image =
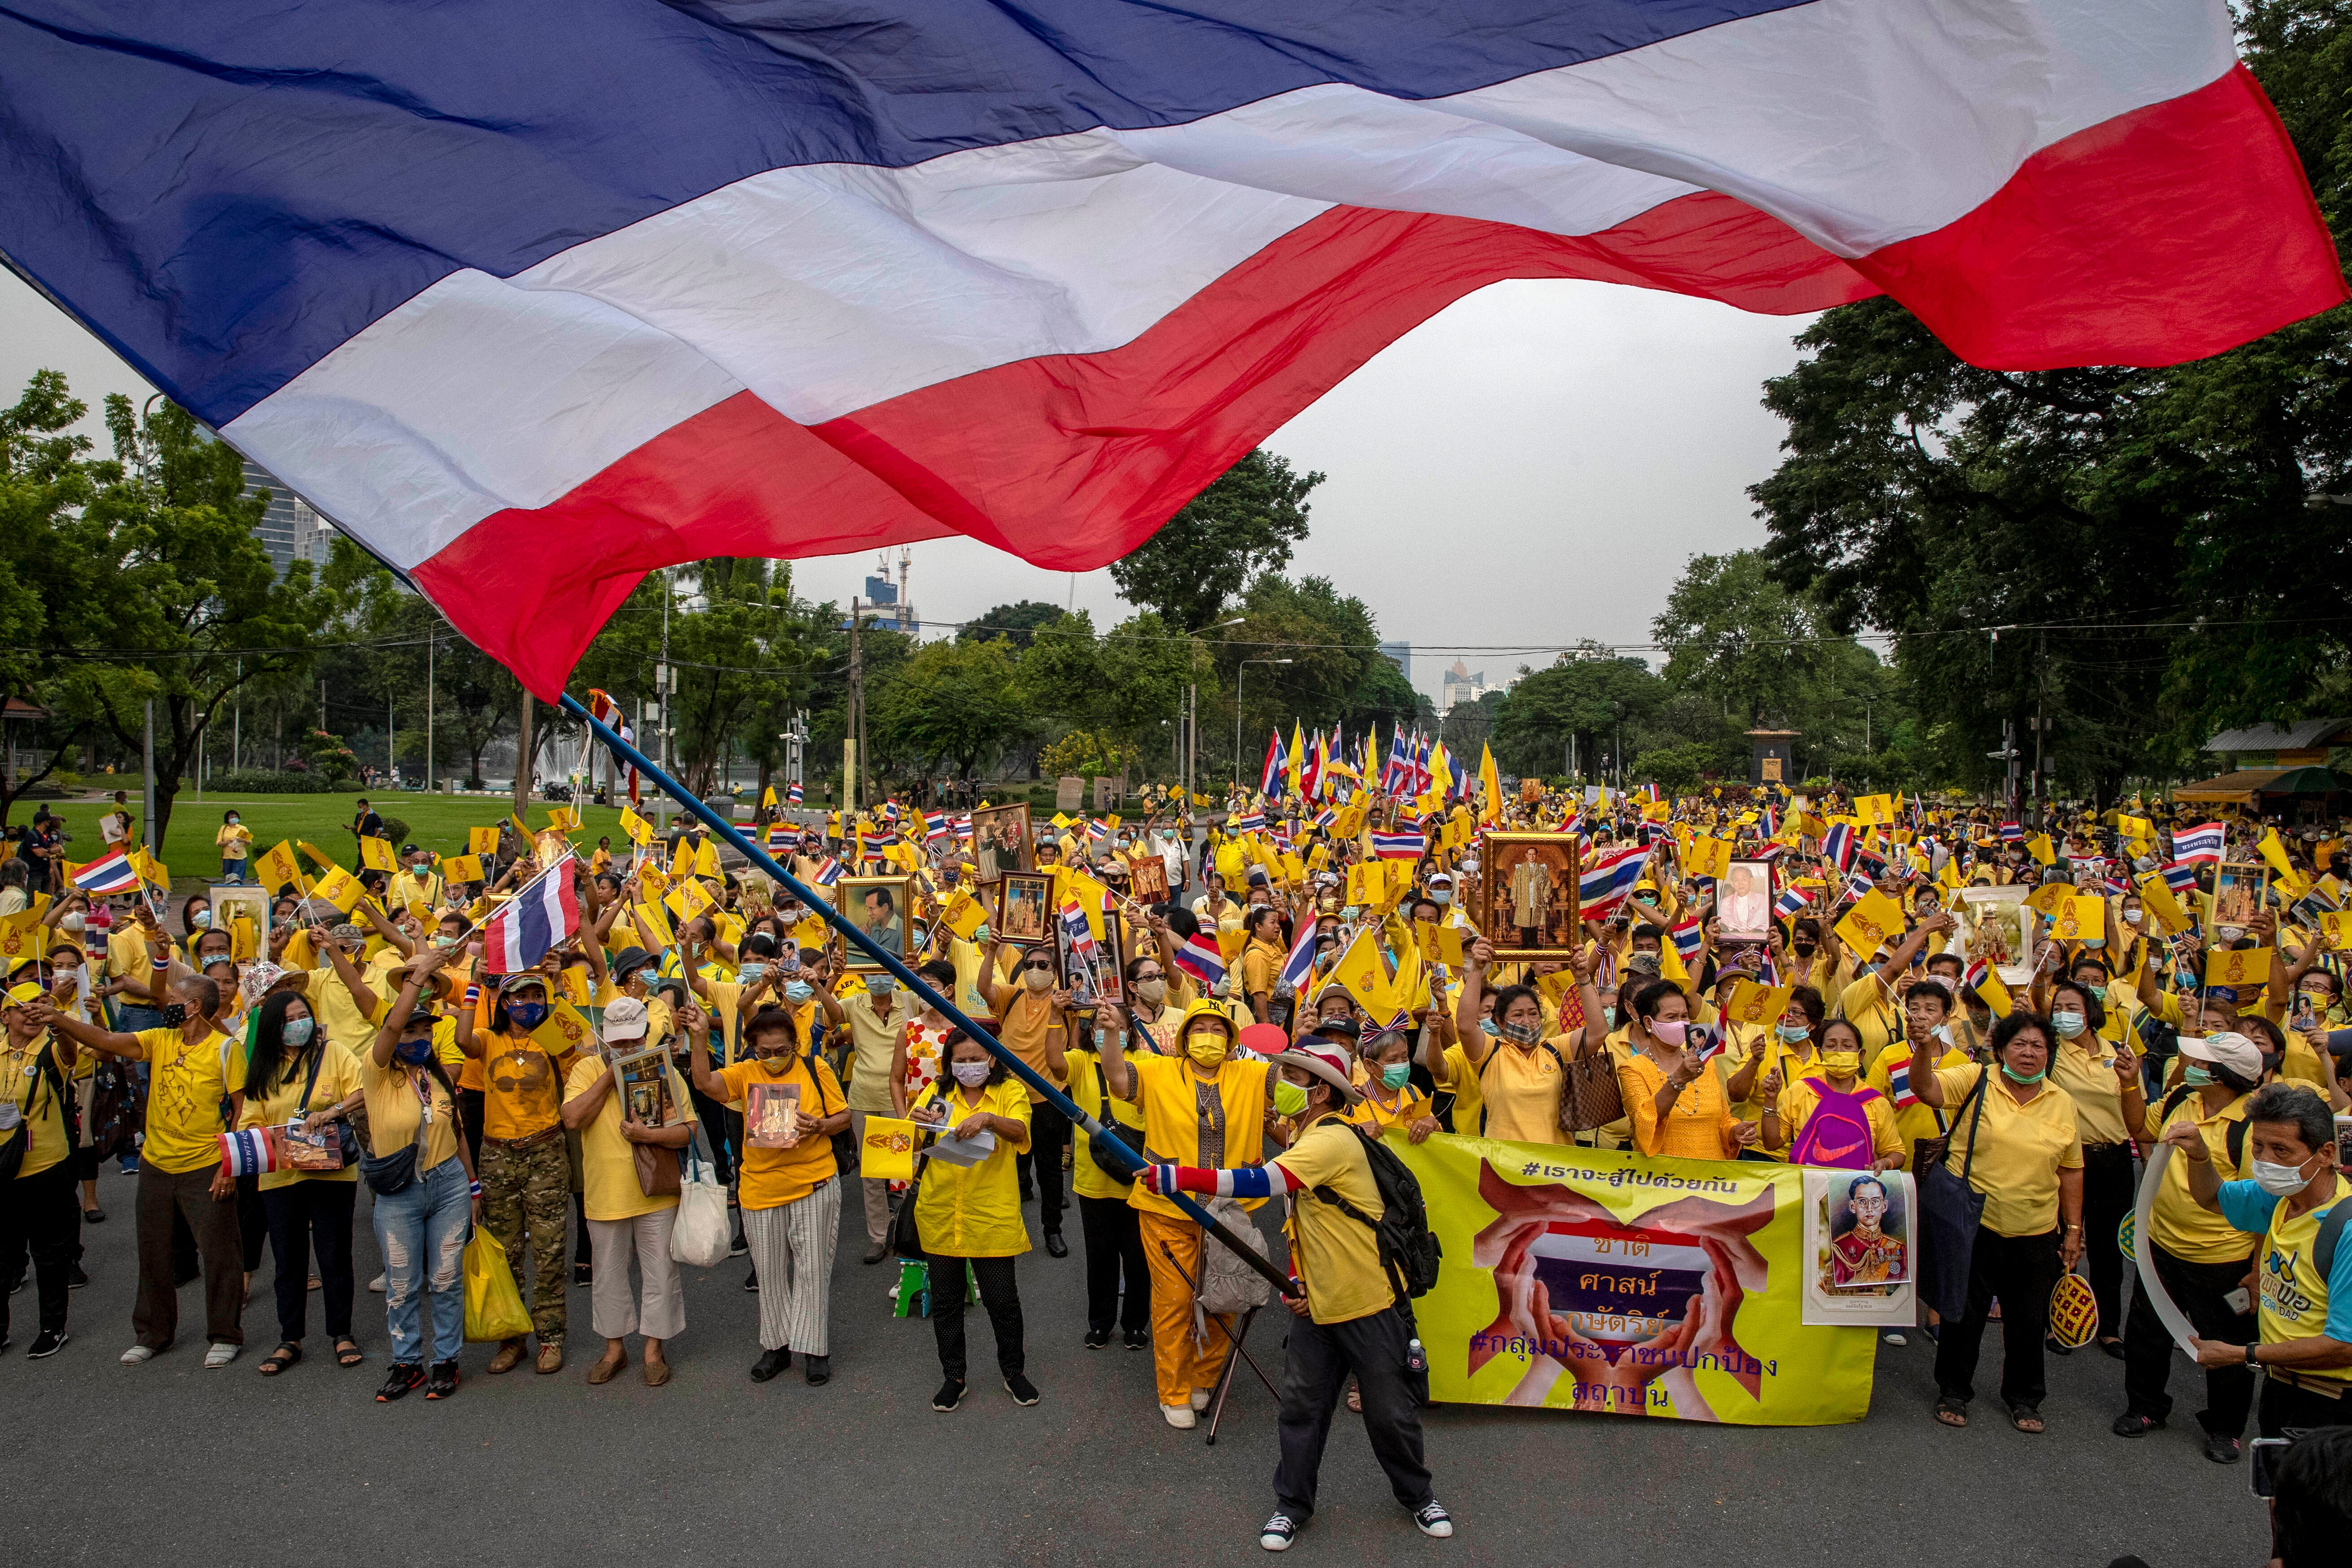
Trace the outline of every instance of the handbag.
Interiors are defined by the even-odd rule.
[[[837,1173],[845,1179],[856,1171],[858,1161],[858,1141],[854,1128],[845,1127],[829,1136],[837,1168]],[[830,1115],[816,1068],[816,1058],[813,1051],[808,1058],[808,1067],[812,1086],[816,1091],[819,1105],[818,1119],[822,1120]]]
[[[1108,1090],[1107,1077],[1097,1056],[1094,1064],[1101,1110],[1098,1118],[1105,1132],[1134,1152],[1139,1162],[1143,1148],[1143,1131],[1118,1122],[1112,1112],[1112,1101]],[[1099,1135],[1090,1135],[1087,1139],[1088,1153],[1097,1166],[1123,1185],[1134,1180],[1135,1164],[1121,1162],[1100,1147]],[[1131,1032],[1134,1026],[1130,1019],[1129,1026]]]
[[[1954,1322],[1965,1317],[1973,1250],[1986,1198],[1969,1181],[1990,1068],[1983,1068],[1968,1099],[1976,1101],[1960,1173],[1955,1175],[1941,1158],[1916,1172],[1922,1247],[1919,1271],[1918,1298],[1945,1320]]]
[[[1563,1077],[1559,1115],[1559,1130],[1571,1133],[1591,1131],[1622,1120],[1626,1114],[1614,1060],[1605,1043],[1592,1046],[1588,1037],[1580,1046],[1573,1059],[1564,1060],[1548,1042],[1542,1047],[1561,1063]]]
[[[394,1195],[407,1188],[416,1178],[418,1156],[424,1131],[422,1121],[407,1146],[388,1155],[363,1154],[359,1161],[361,1177],[378,1196]],[[457,1100],[437,1063],[428,1063],[425,1069],[444,1089],[454,1115]]]
[[[670,1251],[673,1259],[686,1266],[700,1268],[715,1267],[729,1257],[730,1241],[726,1187],[717,1180],[701,1156],[697,1135],[690,1138],[685,1152],[689,1170],[679,1186],[679,1201],[673,1223]]]
[[[651,1198],[681,1195],[682,1186],[679,1161],[675,1152],[663,1146],[633,1142],[630,1145],[636,1181],[645,1196]]]
[[[289,1156],[290,1167],[296,1171],[328,1172],[343,1170],[358,1163],[359,1152],[356,1131],[346,1120],[338,1118],[332,1124],[336,1133],[334,1144],[325,1147],[299,1144],[289,1138]],[[292,1119],[298,1124],[308,1116],[324,1052],[324,1047],[313,1054],[303,1092]]]

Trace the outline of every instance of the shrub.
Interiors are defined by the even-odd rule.
[[[357,790],[356,783],[349,780],[331,780],[319,772],[252,770],[222,771],[207,779],[208,788],[225,794],[326,794]]]

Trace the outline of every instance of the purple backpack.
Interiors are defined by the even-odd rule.
[[[1820,1078],[1804,1080],[1821,1099],[1799,1134],[1789,1156],[1790,1163],[1864,1171],[1874,1162],[1874,1142],[1867,1112],[1867,1103],[1881,1097],[1878,1090],[1865,1087],[1852,1094],[1836,1091]]]

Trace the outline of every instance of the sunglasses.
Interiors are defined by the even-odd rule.
[[[1021,967],[1026,970],[1051,971],[1054,967],[1053,963],[1049,961],[1039,960],[1024,963]]]

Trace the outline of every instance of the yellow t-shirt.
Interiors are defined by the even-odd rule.
[[[1370,1219],[1377,1222],[1385,1213],[1368,1158],[1356,1133],[1338,1119],[1327,1116],[1307,1128],[1289,1148],[1273,1160],[1296,1181],[1286,1227],[1293,1269],[1306,1287],[1309,1314],[1317,1324],[1348,1321],[1383,1310],[1393,1303],[1396,1292],[1380,1262],[1374,1228],[1314,1194],[1313,1188],[1325,1185]]]
[[[738,1202],[746,1209],[770,1209],[804,1197],[837,1173],[837,1165],[828,1136],[803,1133],[791,1148],[748,1146],[743,1150]],[[808,1056],[778,1058],[787,1065],[779,1071],[758,1060],[746,1060],[716,1072],[730,1102],[741,1102],[751,1083],[799,1086],[801,1112],[817,1120],[846,1109],[845,1097],[831,1066],[817,1056],[813,1078]]]
[[[310,1080],[307,1060],[271,1087],[249,1085],[237,1124],[240,1129],[282,1127],[294,1120],[304,1100],[304,1088]],[[322,1046],[316,1081],[308,1099],[310,1111],[328,1110],[362,1089],[359,1062],[352,1053],[330,1040]],[[352,1182],[358,1178],[355,1167],[348,1165],[335,1171],[305,1172],[289,1169],[265,1173],[257,1179],[260,1190],[273,1190],[304,1180]]]
[[[54,1082],[44,1067],[50,1047],[47,1035],[37,1035],[22,1051],[0,1035],[0,1100],[21,1114],[30,1131],[30,1139],[16,1175],[20,1180],[45,1172],[63,1160],[68,1151],[63,1108]],[[95,1054],[85,1050],[83,1058]]]
[[[2059,1041],[2052,1054],[2048,1081],[2066,1092],[2074,1103],[2080,1132],[2084,1144],[2109,1144],[2126,1142],[2129,1137],[2122,1105],[2121,1088],[2115,1070],[2116,1054],[2109,1041],[2086,1030],[2073,1041]]]
[[[2321,1336],[2343,1339],[2343,1309],[2335,1310],[2330,1279],[2321,1277],[2314,1252],[2319,1228],[2331,1207],[2352,1195],[2352,1184],[2338,1175],[2331,1198],[2292,1220],[2287,1217],[2288,1199],[2271,1195],[2248,1180],[2222,1189],[2222,1209],[2242,1225],[2267,1205],[2269,1216],[2258,1253],[2259,1322],[2262,1343]],[[2352,1385],[2352,1366],[2328,1369],[2295,1369],[2295,1375]],[[2344,1279],[2349,1264],[2340,1233],[2333,1278]],[[2330,1317],[2338,1321],[2335,1333],[2327,1334]]]
[[[1017,1139],[1000,1136],[991,1154],[971,1166],[958,1166],[938,1158],[925,1161],[916,1202],[919,1232],[924,1250],[952,1258],[1016,1257],[1031,1248],[1021,1215],[1016,1160],[1030,1145],[1031,1102],[1025,1086],[1010,1076],[980,1090],[977,1104],[969,1103],[961,1088],[947,1079],[934,1085],[923,1102],[948,1105],[948,1132],[972,1113],[984,1112],[1016,1121],[1022,1130]]]
[[[1982,1124],[1976,1132],[1970,1183],[1986,1199],[1980,1223],[1999,1236],[2018,1237],[2045,1234],[2058,1226],[2059,1171],[2083,1166],[2082,1144],[2073,1100],[2045,1082],[2032,1101],[2020,1106],[1999,1069],[1969,1067],[1939,1069],[1937,1076],[1947,1105],[1953,1108],[1953,1128],[1946,1167],[1956,1175],[1963,1171],[1977,1105],[1960,1103],[1984,1075],[1990,1074],[1978,1100],[1983,1107]]]
[[[583,1206],[586,1218],[601,1221],[621,1221],[677,1205],[677,1195],[646,1196],[637,1180],[633,1146],[621,1131],[620,1097],[616,1087],[608,1089],[594,1117],[580,1131]],[[567,1100],[581,1094],[607,1069],[602,1061],[583,1055],[575,1060],[566,1081],[564,1097]],[[672,1104],[679,1119],[690,1125],[695,1119],[686,1084],[674,1068],[666,1068]],[[656,1154],[674,1158],[677,1151],[656,1150]]]
[[[1476,1068],[1470,1064],[1463,1047],[1459,1042],[1444,1047],[1441,1053],[1442,1072],[1437,1079],[1438,1089],[1454,1095],[1451,1119],[1453,1131],[1460,1135],[1478,1133],[1485,1105]],[[1490,1050],[1496,1047],[1492,1037],[1485,1037]]]
[[[385,1158],[417,1142],[421,1124],[425,1134],[416,1166],[420,1177],[457,1155],[458,1125],[450,1097],[428,1071],[408,1069],[394,1062],[377,1067],[371,1054],[359,1058],[361,1083],[368,1111],[367,1144],[373,1157]]]
[[[2150,1215],[2148,1236],[2167,1252],[2186,1261],[2220,1264],[2246,1262],[2250,1253],[2250,1239],[2221,1215],[2196,1203],[2188,1181],[2191,1163],[2176,1152],[2168,1162]],[[2163,1100],[2147,1108],[2147,1139],[2152,1146],[2170,1126],[2184,1121],[2194,1121],[2204,1139],[2216,1178],[2221,1181],[2239,1180],[2244,1173],[2230,1155],[2230,1130],[2242,1124],[2249,1095],[2235,1098],[2211,1117],[2203,1116],[2200,1095],[2192,1088],[2168,1116],[2163,1111]]]
[[[178,1029],[161,1027],[138,1032],[134,1037],[141,1046],[140,1058],[150,1064],[149,1097],[142,1160],[168,1173],[190,1173],[215,1164],[222,1159],[217,1136],[226,1130],[221,1105],[224,1097],[243,1089],[247,1063],[241,1041],[221,1033],[190,1047]]]
[[[1865,971],[1840,993],[1836,1016],[1853,1025],[1861,1037],[1864,1067],[1870,1065],[1889,1044],[1904,1037],[1904,1021],[1889,988],[1874,969]]]
[[[1393,1103],[1383,1103],[1381,1097],[1389,1091],[1370,1083],[1370,1075],[1360,1061],[1356,1072],[1356,1085],[1362,1096],[1358,1104],[1345,1114],[1344,1120],[1365,1130],[1368,1134],[1378,1137],[1389,1127],[1409,1128],[1416,1120],[1433,1114],[1432,1098],[1411,1087],[1396,1091]]]
[[[1254,996],[1261,993],[1271,994],[1286,956],[1278,947],[1254,937],[1247,944],[1242,955],[1242,990],[1244,996]]]
[[[559,1124],[562,1087],[574,1053],[567,1051],[559,1058],[529,1036],[509,1033],[478,1035],[484,1066],[484,1138],[507,1142],[530,1138]]]
[[[854,1110],[888,1115],[891,1110],[889,1070],[904,1025],[919,1016],[921,1009],[910,992],[894,990],[888,1008],[877,1010],[871,992],[862,990],[842,1000],[853,1054],[850,1068],[849,1103]]]
[[[1560,1143],[1568,1140],[1559,1125],[1559,1110],[1563,1083],[1562,1062],[1568,1051],[1563,1037],[1522,1050],[1506,1040],[1486,1039],[1486,1055],[1475,1069],[1481,1102],[1481,1124],[1470,1130],[1490,1139],[1541,1144]],[[1456,1126],[1462,1127],[1458,1106]]]
[[[1126,1127],[1140,1131],[1143,1123],[1140,1109],[1133,1102],[1119,1100],[1107,1096],[1108,1080],[1099,1065],[1099,1058],[1090,1045],[1066,1056],[1070,1078],[1068,1094],[1085,1114],[1099,1119],[1108,1118]],[[1127,1199],[1133,1184],[1118,1180],[1100,1165],[1085,1145],[1087,1134],[1075,1133],[1078,1144],[1073,1159],[1074,1190],[1079,1197]]]
[[[1052,1072],[1046,1049],[1049,1037],[1060,1036],[1066,1050],[1066,1026],[1061,1009],[1053,1004],[1049,995],[1030,994],[1024,985],[992,986],[992,1002],[999,1026],[996,1037],[1025,1065],[1060,1088],[1067,1087]],[[1033,1103],[1043,1100],[1042,1094],[1025,1089]]]
[[[1617,1068],[1621,1094],[1632,1122],[1636,1149],[1645,1155],[1721,1161],[1736,1157],[1737,1148],[1729,1140],[1736,1123],[1719,1075],[1704,1070],[1675,1097],[1670,1114],[1662,1120],[1655,1110],[1656,1096],[1666,1081],[1664,1071],[1638,1050],[1620,1060]]]
[[[373,1043],[376,1028],[331,963],[307,971],[304,999],[330,1041],[357,1055],[362,1054]],[[364,968],[362,975],[382,1003],[392,1000]]]
[[[1882,1053],[1864,1075],[1864,1082],[1887,1097],[1905,1156],[1906,1169],[1914,1165],[1918,1141],[1942,1136],[1949,1122],[1949,1110],[1939,1111],[1914,1097],[1910,1105],[1895,1106],[1892,1074],[1899,1067],[1907,1068],[1910,1059],[1906,1046]],[[1947,1047],[1932,1065],[1938,1069],[1969,1066],[1972,1058],[1958,1047]]]

